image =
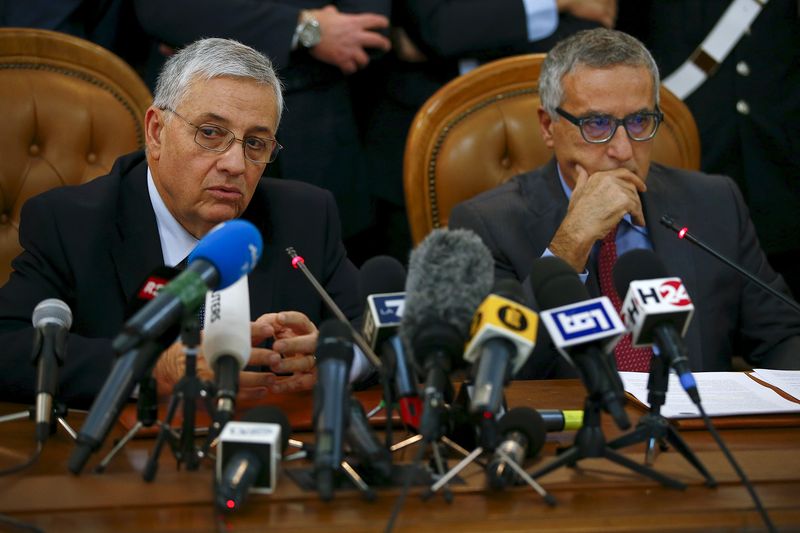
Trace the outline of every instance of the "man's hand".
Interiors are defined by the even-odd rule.
[[[582,166],[576,165],[577,176],[566,215],[551,241],[549,248],[553,254],[562,258],[578,272],[583,271],[593,244],[607,235],[620,221],[626,213],[630,213],[632,222],[636,225],[644,226],[645,222],[639,194],[647,189],[644,181],[631,171],[623,168],[598,172],[590,176]]]
[[[316,326],[303,314],[299,312],[289,311],[262,315],[254,324],[261,334],[271,331],[269,335],[265,336],[258,341],[261,342],[269,336],[274,337],[272,350],[266,350],[265,364],[275,373],[293,373],[289,376],[277,376],[269,373],[268,389],[275,393],[291,392],[311,389],[316,381],[316,360],[313,354],[317,346],[318,332]]]
[[[251,324],[252,345],[258,345],[268,338],[275,337],[273,349],[253,347],[248,365],[257,366],[269,366],[274,372],[294,374],[290,376],[277,376],[273,373],[244,371],[240,373],[239,392],[237,400],[254,400],[266,396],[268,392],[278,393],[311,389],[316,381],[316,372],[314,352],[317,341],[317,330],[313,323],[303,314],[298,312],[266,313]],[[158,395],[162,397],[168,396],[185,373],[185,356],[183,345],[178,341],[163,352],[153,371],[153,375],[157,382]],[[201,352],[197,359],[197,374],[200,379],[213,381],[214,373]]]
[[[371,48],[387,51],[391,48],[390,39],[373,30],[388,28],[390,22],[385,16],[373,13],[363,13],[357,14],[341,13],[334,5],[328,5],[321,9],[310,11],[320,24],[321,38],[320,42],[309,51],[312,56],[320,61],[336,66],[346,74],[353,74],[360,68],[364,68],[369,62],[369,57],[366,50]]]
[[[612,28],[616,22],[617,10],[617,0],[557,0],[557,8],[559,12],[567,12],[578,18],[594,21],[608,28]]]

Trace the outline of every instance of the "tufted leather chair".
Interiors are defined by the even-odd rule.
[[[506,58],[486,64],[448,83],[433,95],[418,112],[408,133],[404,161],[404,186],[408,218],[414,243],[421,241],[433,228],[446,227],[450,211],[454,205],[513,177],[546,163],[552,156],[540,135],[537,111],[539,105],[538,79],[544,54],[531,54]],[[697,128],[690,110],[676,97],[662,86],[660,100],[665,118],[654,140],[652,160],[679,168],[698,169],[700,164],[700,143]]]
[[[0,275],[0,284],[5,283],[10,272],[10,262],[21,250],[18,240],[18,226],[21,207],[28,198],[56,186],[80,184],[108,172],[117,156],[144,147],[143,116],[152,99],[149,91],[136,73],[121,59],[109,51],[82,39],[51,31],[22,28],[0,28],[0,141]]]

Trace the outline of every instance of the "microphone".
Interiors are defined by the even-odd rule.
[[[343,460],[342,448],[344,431],[348,424],[347,419],[349,395],[348,378],[353,358],[353,344],[350,326],[336,319],[329,319],[322,323],[319,329],[317,352],[317,371],[318,379],[314,389],[314,409],[313,418],[316,440],[314,458],[314,472],[320,497],[324,502],[333,498],[333,475]]]
[[[182,318],[185,313],[194,313],[204,299],[207,288],[223,288],[229,286],[252,269],[260,256],[262,245],[261,237],[255,226],[243,220],[233,220],[217,226],[200,241],[190,256],[189,263],[199,265],[185,277],[187,270],[165,285],[156,296],[130,319],[119,336],[117,346],[129,346],[116,360],[109,375],[94,402],[76,439],[76,447],[69,459],[68,468],[73,474],[80,474],[91,453],[101,445],[136,384],[149,372],[161,354],[176,338],[166,335]],[[197,274],[199,268],[205,274]]]
[[[370,362],[376,369],[380,369],[382,364],[380,360],[364,339],[353,327],[345,315],[330,296],[325,289],[316,279],[306,266],[304,258],[298,254],[293,247],[289,247],[285,250],[291,258],[292,267],[301,271],[334,316],[350,328],[352,338],[355,343]]]
[[[208,293],[206,297],[204,334],[202,344],[203,354],[215,374],[217,404],[213,422],[220,428],[233,417],[239,385],[239,373],[248,363],[251,353],[251,330],[249,293],[247,276],[242,276],[237,282],[225,289]]]
[[[436,439],[441,431],[446,395],[450,389],[449,374],[454,367],[463,365],[462,354],[470,323],[476,308],[489,292],[493,283],[494,262],[489,251],[478,236],[469,230],[457,230],[437,229],[430,233],[411,253],[406,288],[406,306],[402,318],[400,332],[406,351],[410,351],[414,361],[426,376],[423,398],[423,411],[419,430],[426,442]]]
[[[472,324],[472,337],[466,347],[463,360],[473,363],[478,362],[478,366],[470,409],[473,414],[498,414],[502,406],[504,388],[513,374],[521,368],[530,356],[533,349],[538,327],[538,314],[521,304],[523,297],[521,284],[516,279],[504,279],[497,282],[492,294],[489,294],[476,311]]]
[[[160,290],[157,296],[124,324],[121,332],[112,340],[112,347],[116,353],[123,354],[138,346],[144,341],[156,339],[169,327],[182,319],[185,314],[195,312],[205,300],[206,291],[222,289],[231,285],[254,268],[260,257],[263,246],[261,235],[254,225],[244,220],[232,220],[218,225],[200,240],[188,259],[188,267]]]
[[[695,404],[701,402],[695,380],[691,372],[683,339],[694,311],[694,307],[680,278],[668,277],[664,265],[652,250],[636,249],[628,252],[619,257],[613,269],[613,281],[619,295],[627,291],[622,307],[623,321],[631,331],[633,346],[640,347],[656,345],[658,349],[655,355],[664,358],[664,362],[675,371],[682,386]]]
[[[522,467],[523,459],[535,457],[544,445],[546,434],[546,426],[540,414],[536,410],[526,407],[517,407],[510,410],[498,422],[498,432],[503,440],[497,449],[503,452],[518,465]],[[496,450],[495,456],[487,466],[486,471],[489,485],[494,489],[502,489],[515,484],[519,476],[506,462]]]
[[[35,307],[32,316],[32,322],[35,329],[32,353],[32,364],[37,365],[36,392],[36,438],[39,443],[44,443],[50,432],[54,401],[58,384],[57,367],[62,366],[66,353],[68,334],[72,321],[72,314],[68,305],[60,299],[51,298],[42,301]]]
[[[368,294],[362,333],[365,340],[370,346],[379,348],[380,357],[385,369],[383,378],[393,383],[401,417],[404,423],[414,428],[418,428],[422,409],[417,385],[418,381],[416,373],[406,357],[402,342],[397,335],[405,308],[405,292],[400,292],[404,289],[406,278],[406,271],[399,261],[389,256],[378,256],[368,260],[362,265],[359,276],[362,292]]]
[[[579,410],[536,409],[543,421],[547,432],[556,432],[577,430],[581,428],[583,424],[583,411]]]
[[[685,239],[716,258],[745,277],[770,294],[788,305],[797,312],[800,312],[800,304],[783,294],[779,292],[747,270],[721,254],[699,239],[689,232],[687,227],[679,228],[675,223],[672,218],[667,215],[663,215],[660,220],[661,224],[677,233],[679,239]]]
[[[559,352],[576,367],[589,393],[612,417],[620,429],[627,429],[631,425],[623,406],[624,400],[623,386],[615,365],[607,355],[626,330],[613,306],[606,296],[590,299],[587,290],[572,267],[557,257],[552,256],[535,259],[530,280],[536,300],[543,310],[539,316]]]
[[[349,398],[349,412],[347,429],[345,433],[345,440],[354,454],[361,459],[361,465],[377,473],[384,479],[391,479],[391,453],[378,440],[369,424],[366,414],[360,402],[354,398]]]
[[[233,421],[226,424],[220,436],[217,454],[215,475],[217,479],[215,486],[215,498],[218,509],[229,512],[238,510],[244,502],[248,493],[270,494],[274,491],[281,457],[290,437],[291,430],[288,418],[281,410],[273,406],[262,406],[250,410],[242,417],[242,421]]]

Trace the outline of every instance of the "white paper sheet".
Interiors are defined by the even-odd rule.
[[[753,375],[761,380],[779,388],[796,399],[800,401],[800,371],[786,370],[760,369],[754,369]]]
[[[694,374],[703,407],[709,416],[724,416],[800,412],[800,404],[786,400],[774,391],[756,382],[744,373],[738,372],[706,372]],[[681,386],[676,375],[671,373],[666,403],[661,409],[661,414],[667,418],[693,418],[701,415]],[[647,391],[648,373],[620,372],[626,390],[649,408],[647,400]]]

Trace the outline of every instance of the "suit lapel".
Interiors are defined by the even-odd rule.
[[[274,243],[272,228],[270,221],[271,214],[266,187],[266,182],[263,178],[259,183],[250,203],[241,218],[253,223],[261,233],[264,245],[261,258],[256,267],[248,276],[251,308],[251,317],[254,319],[263,314],[275,310],[275,303],[273,298],[276,293],[275,286],[276,280],[279,279],[278,272],[279,265],[289,263],[288,256],[284,250],[277,249]]]
[[[146,175],[147,167],[146,161],[144,160],[127,173],[122,173],[120,177],[120,191],[118,202],[117,231],[113,234],[110,252],[125,299],[129,302],[146,278],[157,267],[163,265],[163,259],[155,216],[149,198]]]

